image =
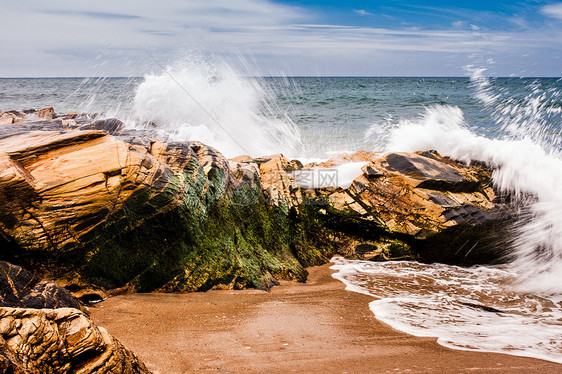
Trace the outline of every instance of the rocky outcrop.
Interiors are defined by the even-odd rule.
[[[304,269],[291,253],[285,218],[265,203],[256,169],[249,165],[231,163],[215,150],[198,142],[164,143],[135,132],[122,132],[116,137],[109,134],[120,129],[120,122],[113,120],[98,121],[81,117],[69,119],[57,117],[49,121],[29,121],[0,127],[0,239],[4,258],[23,265],[78,290],[91,284],[109,289],[127,287],[138,290],[193,291],[219,287],[238,288],[250,286],[268,288],[278,277],[304,279]]]
[[[30,272],[18,266],[10,264],[0,260],[0,307],[12,307],[42,309],[43,308],[72,308],[81,309],[80,303],[64,288],[51,282],[41,280],[36,276]]]
[[[361,152],[321,163],[297,167],[297,172],[334,169],[339,163],[351,161],[364,161],[363,174],[356,178],[348,188],[325,188],[307,189],[299,188],[294,163],[279,155],[255,160],[260,164],[261,178],[265,193],[273,204],[286,204],[295,210],[296,221],[308,235],[301,240],[301,261],[311,258],[310,264],[326,261],[330,256],[337,253],[352,257],[377,260],[406,259],[467,265],[500,261],[502,257],[501,246],[508,237],[509,221],[513,214],[506,205],[500,202],[491,185],[491,170],[480,164],[466,165],[433,152],[375,154]]]
[[[9,308],[1,307],[0,312],[0,369],[4,373],[27,373],[31,374],[58,373],[120,373],[125,374],[150,373],[141,361],[102,328],[95,325],[79,310],[70,308],[50,309],[33,309]]]
[[[104,329],[96,327],[83,312],[80,303],[63,287],[40,279],[30,272],[6,262],[0,261],[0,373],[145,373],[149,372],[136,356],[112,337]]]
[[[30,268],[82,294],[91,294],[90,288],[153,291],[192,291],[216,288],[269,287],[278,278],[303,280],[306,276],[304,266],[325,263],[335,254],[375,260],[414,259],[462,264],[497,261],[500,257],[496,244],[505,237],[506,221],[510,214],[496,197],[490,183],[491,171],[481,164],[465,165],[432,152],[379,154],[364,152],[339,157],[321,164],[304,165],[277,155],[253,159],[245,156],[227,161],[217,150],[197,142],[168,143],[152,138],[149,133],[126,130],[117,119],[96,119],[81,115],[59,115],[46,111],[8,113],[15,121],[0,128],[0,244],[3,258]],[[364,162],[363,173],[347,188],[332,186],[317,188],[303,186],[298,179],[303,172],[334,169],[342,162]]]
[[[0,110],[0,125],[10,124],[32,120],[41,119],[52,119],[56,116],[53,107],[46,108],[37,110],[33,109],[22,111],[12,111],[4,112]]]

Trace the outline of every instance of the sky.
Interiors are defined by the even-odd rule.
[[[232,64],[245,75],[326,76],[464,76],[468,65],[487,69],[491,76],[562,76],[562,1],[481,1],[435,1],[227,0],[96,0],[52,0],[48,2],[36,0],[0,0],[2,17],[0,77],[97,76],[138,76],[159,71],[164,67],[195,55]]]

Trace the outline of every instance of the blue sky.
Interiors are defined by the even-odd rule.
[[[487,68],[490,74],[498,76],[562,76],[562,1],[393,1],[233,0],[121,0],[75,1],[3,0],[2,19],[0,76],[116,76],[143,75],[194,55],[210,55],[234,64],[245,74],[279,75],[444,76],[463,76],[467,65]]]

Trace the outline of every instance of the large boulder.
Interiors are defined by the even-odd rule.
[[[197,142],[165,143],[138,132],[120,132],[117,120],[101,121],[82,117],[56,118],[49,120],[32,119],[0,128],[0,243],[3,259],[20,264],[75,290],[93,285],[111,289],[125,287],[136,290],[195,291],[216,287],[239,288],[249,286],[267,288],[279,277],[303,280],[306,274],[302,266],[292,254],[283,215],[265,203],[256,168],[249,165],[230,162],[216,150]]]
[[[255,160],[260,166],[262,185],[272,204],[286,205],[294,209],[294,225],[301,225],[305,234],[297,245],[297,257],[309,265],[324,262],[331,256],[337,254],[365,259],[382,260],[398,259],[466,265],[503,261],[502,245],[509,237],[510,222],[515,213],[495,194],[491,181],[491,170],[484,165],[476,163],[467,165],[432,152],[378,154],[362,152],[316,164],[298,166],[281,155],[275,155]],[[299,186],[298,176],[305,171],[332,170],[343,162],[363,161],[362,174],[355,178],[349,187],[304,188]]]
[[[88,317],[82,312],[80,303],[63,287],[40,279],[29,271],[0,260],[0,373],[149,373],[135,355],[108,334],[105,330],[94,325]]]
[[[131,374],[150,373],[143,363],[130,351],[108,334],[106,330],[97,326],[79,310],[71,308],[49,309],[33,309],[9,308],[1,307],[0,312],[0,371],[6,373],[47,374],[82,373],[103,374],[108,373]]]

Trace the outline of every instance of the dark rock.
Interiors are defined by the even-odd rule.
[[[80,304],[67,290],[53,283],[43,281],[30,272],[18,266],[10,264],[0,260],[0,307],[15,307],[41,309],[44,308],[62,308],[67,307],[80,309]]]
[[[120,120],[113,118],[108,119],[97,120],[90,124],[85,125],[81,126],[81,130],[101,130],[105,131],[109,134],[113,135],[119,133],[123,128],[123,124]]]
[[[472,308],[479,309],[483,310],[487,312],[498,313],[505,313],[505,312],[495,308],[475,303],[461,302],[461,304]]]

